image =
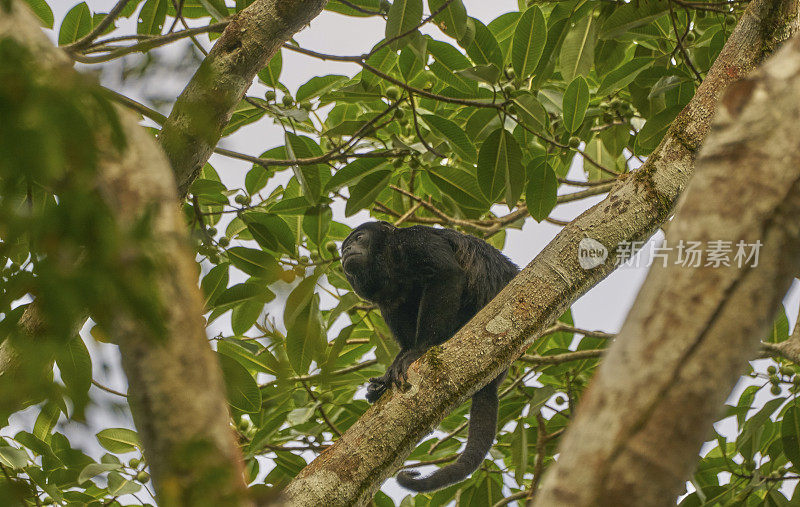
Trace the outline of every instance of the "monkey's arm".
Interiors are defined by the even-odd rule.
[[[416,313],[416,323],[413,335],[399,340],[402,348],[387,370],[386,374],[381,377],[370,379],[371,383],[368,387],[367,400],[373,402],[378,399],[387,388],[394,384],[399,387],[407,381],[407,371],[410,365],[428,349],[449,339],[459,327],[458,316],[462,294],[465,288],[466,277],[449,245],[438,237],[433,237],[414,248],[408,248],[406,259],[413,272],[418,275],[422,290]]]
[[[452,254],[448,248],[449,256],[434,256],[431,263],[425,267],[429,273],[426,277],[417,312],[416,330],[413,342],[407,348],[403,348],[387,370],[386,381],[389,385],[393,384],[399,387],[407,380],[407,371],[410,365],[432,346],[442,343],[451,337],[459,327],[458,316],[462,294],[467,280]]]

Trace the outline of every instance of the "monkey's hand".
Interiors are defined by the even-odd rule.
[[[385,375],[383,377],[370,378],[370,383],[367,387],[366,399],[371,404],[376,402],[381,396],[385,392],[389,385]]]
[[[369,379],[370,383],[367,388],[366,398],[368,402],[375,403],[383,394],[387,389],[393,386],[400,388],[407,382],[407,371],[411,364],[424,354],[425,349],[413,349],[400,352],[395,358],[383,376]]]
[[[403,386],[407,381],[407,371],[411,364],[424,354],[425,350],[423,349],[411,349],[399,353],[393,362],[387,370],[385,376],[387,380],[387,385],[393,385],[399,388]]]

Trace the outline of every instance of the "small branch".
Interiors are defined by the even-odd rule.
[[[183,38],[192,37],[199,34],[214,32],[222,32],[228,24],[228,20],[204,26],[170,33],[145,39],[133,45],[121,47],[116,47],[109,50],[106,54],[98,56],[87,56],[73,50],[69,50],[68,53],[72,59],[81,63],[89,64],[100,63],[112,60],[128,54],[139,52],[145,52],[155,48]],[[98,46],[92,49],[92,53],[110,49],[99,46]]]
[[[559,183],[579,187],[593,187],[615,182],[618,180],[615,178],[609,178],[597,181],[592,182],[586,181],[580,181],[572,180],[564,178],[558,178]]]
[[[159,112],[144,105],[128,97],[108,88],[103,87],[102,89],[109,99],[114,101],[152,120],[161,126],[166,121],[167,117]]]
[[[389,82],[415,95],[422,96],[443,102],[476,107],[500,109],[505,104],[499,103],[449,97],[432,93],[425,90],[413,87],[403,82],[388,75],[365,62],[366,55],[342,56],[322,53],[306,49],[292,44],[284,43],[283,48],[309,56],[323,60],[354,63],[360,66],[364,69]]]
[[[97,26],[86,35],[80,39],[63,47],[65,50],[80,50],[91,44],[94,39],[100,35],[110,26],[123,10],[130,0],[119,0],[117,3],[98,24]]]
[[[328,418],[327,414],[323,408],[321,403],[313,392],[308,386],[305,382],[301,383],[313,401],[318,402],[317,410],[326,424],[337,437],[341,437],[341,432],[332,421]]]
[[[364,14],[373,15],[381,15],[384,14],[380,11],[375,11],[363,8],[346,0],[334,0],[347,6],[356,11],[360,12]]]
[[[395,227],[399,226],[412,216],[417,210],[421,207],[422,203],[421,201],[417,201],[409,210],[397,219],[394,223]]]
[[[352,366],[324,374],[322,372],[314,374],[302,376],[291,377],[287,380],[294,382],[305,382],[314,380],[322,376],[336,376],[354,372],[378,363],[378,359],[372,359]],[[262,388],[272,384],[278,380],[277,379],[258,386]]]
[[[687,50],[683,45],[683,41],[689,29],[688,12],[687,13],[687,23],[686,32],[682,35],[679,34],[676,18],[676,16],[672,2],[669,2],[669,10],[670,8],[669,16],[675,33],[677,48],[680,50],[687,65],[695,75],[698,82],[702,82],[702,77],[691,61],[690,56]]]
[[[92,378],[91,383],[102,390],[107,392],[121,397],[126,397],[127,399],[127,394],[120,392],[108,387],[101,384],[93,379]]]
[[[514,501],[527,497],[529,491],[525,490],[522,490],[502,499],[495,503],[492,507],[501,507],[506,505]]]
[[[601,349],[596,349],[594,350],[583,350],[548,356],[526,354],[520,357],[519,361],[534,365],[555,365],[567,362],[587,359],[601,357],[605,351]]]
[[[445,156],[440,153],[431,146],[428,143],[422,135],[419,128],[417,113],[414,101],[413,94],[409,94],[409,103],[411,108],[414,127],[416,133],[418,138],[423,145],[427,150],[435,155],[440,158],[445,158]]]

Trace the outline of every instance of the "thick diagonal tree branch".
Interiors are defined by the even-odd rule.
[[[220,368],[216,358],[207,341],[202,317],[203,301],[197,283],[197,272],[187,233],[176,202],[177,194],[167,159],[149,133],[139,125],[135,115],[120,107],[116,109],[128,145],[121,150],[113,146],[109,139],[107,126],[99,122],[93,126],[99,144],[97,186],[121,228],[136,227],[145,216],[152,217],[152,255],[156,260],[158,299],[169,303],[164,312],[164,334],[154,338],[151,325],[121,308],[107,334],[119,346],[129,383],[128,400],[153,478],[159,503],[163,505],[248,505],[240,453],[229,425],[229,417]],[[74,72],[66,55],[51,44],[40,28],[39,23],[23,2],[15,0],[0,8],[0,38],[9,38],[32,52],[44,74],[57,69],[59,73]],[[25,321],[34,332],[41,324],[32,314]]]
[[[730,83],[748,74],[777,46],[798,29],[798,5],[796,1],[755,0],[751,3],[695,96],[676,119],[659,146],[638,171],[625,177],[602,202],[588,210],[568,225],[499,295],[448,342],[428,352],[409,371],[411,387],[407,392],[393,391],[361,417],[338,441],[304,469],[285,490],[285,505],[350,505],[367,503],[381,483],[400,466],[418,441],[431,430],[453,409],[522,354],[541,332],[578,298],[613,271],[619,242],[647,240],[671,215],[675,203],[693,171],[696,153],[706,136],[722,90]],[[578,263],[578,244],[588,236],[608,247],[609,257],[605,263],[591,270],[583,270]]]
[[[234,109],[252,83],[255,76],[287,40],[320,13],[327,0],[256,0],[232,19],[177,100],[167,121],[162,128],[159,139],[172,167],[181,197],[185,197],[189,187],[210,156],[221,136],[222,129],[228,122]]]
[[[723,410],[723,404],[770,327],[782,299],[800,265],[800,147],[794,127],[800,114],[800,37],[795,37],[755,74],[730,86],[722,99],[712,130],[698,160],[698,169],[681,201],[667,235],[667,246],[684,241],[725,241],[753,245],[760,241],[757,263],[689,266],[676,262],[677,251],[671,251],[667,267],[657,265],[651,270],[626,321],[586,393],[560,446],[560,458],[548,473],[535,505],[607,506],[673,505],[695,464],[700,449]]]

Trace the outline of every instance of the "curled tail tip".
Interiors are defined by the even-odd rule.
[[[403,487],[410,490],[419,491],[419,486],[417,483],[419,480],[420,473],[417,471],[405,470],[398,473],[396,477],[397,482]]]

